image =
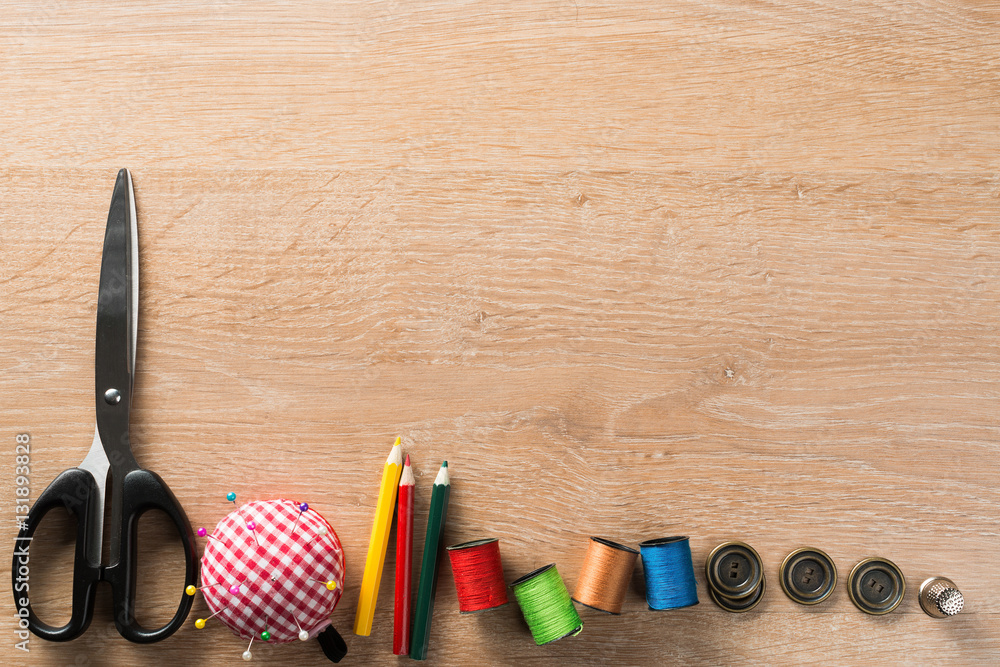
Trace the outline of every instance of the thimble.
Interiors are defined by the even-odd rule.
[[[930,616],[937,618],[942,618],[958,614],[964,608],[964,597],[955,584],[949,579],[942,577],[933,577],[926,580],[921,584],[919,592],[919,601],[922,609]]]

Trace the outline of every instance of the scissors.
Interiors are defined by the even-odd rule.
[[[152,630],[142,627],[135,618],[138,520],[148,510],[161,510],[172,520],[182,540],[186,563],[185,586],[195,582],[198,562],[192,528],[178,500],[156,473],[140,467],[132,453],[129,437],[130,410],[135,367],[138,297],[138,254],[136,213],[131,173],[121,168],[117,176],[107,221],[98,294],[95,366],[96,427],[93,443],[81,466],[64,471],[40,495],[23,522],[15,544],[12,572],[14,597],[19,617],[28,619],[28,627],[36,636],[53,641],[69,641],[83,634],[92,620],[97,584],[102,581],[111,584],[114,621],[119,634],[129,641],[146,644],[167,638],[184,623],[194,600],[181,590],[181,601],[174,616],[166,625]],[[71,618],[63,627],[47,625],[36,616],[30,605],[30,540],[47,512],[62,505],[76,518],[76,535]],[[109,469],[111,474],[110,563],[102,565],[105,495]]]

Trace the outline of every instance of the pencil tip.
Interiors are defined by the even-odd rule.
[[[387,465],[395,465],[401,468],[403,464],[403,458],[402,449],[398,443],[392,447],[386,460]]]
[[[444,485],[450,485],[450,475],[447,461],[444,461],[441,466],[435,479],[434,484],[435,486]]]
[[[410,457],[408,453],[405,458],[405,462],[404,465],[406,466],[410,466]]]
[[[401,437],[397,436],[394,442],[394,446],[399,446],[401,443]]]

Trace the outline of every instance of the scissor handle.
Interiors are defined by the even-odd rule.
[[[185,586],[195,583],[198,566],[194,535],[188,519],[180,504],[170,489],[156,473],[145,469],[134,469],[125,475],[120,488],[122,506],[119,554],[111,554],[112,563],[104,568],[103,579],[111,583],[113,591],[113,606],[117,630],[127,640],[138,643],[151,643],[167,638],[180,628],[186,619],[194,599],[181,589],[181,599],[174,617],[166,625],[154,630],[149,630],[141,626],[135,618],[135,604],[137,561],[137,535],[139,518],[148,510],[161,510],[172,520],[182,540],[186,563]]]
[[[57,476],[39,497],[31,508],[15,542],[12,569],[12,589],[18,616],[27,619],[29,629],[40,638],[53,641],[66,641],[74,639],[85,631],[92,620],[96,588],[101,576],[100,562],[89,562],[91,523],[102,521],[103,508],[98,501],[100,494],[96,481],[89,471],[74,467]],[[65,625],[58,627],[46,624],[37,617],[31,606],[30,577],[31,560],[38,555],[30,547],[31,539],[42,520],[49,511],[60,506],[65,507],[75,518],[77,526],[72,594],[71,618]]]

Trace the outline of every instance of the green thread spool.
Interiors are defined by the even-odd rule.
[[[571,635],[575,636],[582,631],[583,625],[565,585],[554,564],[550,564],[535,570],[513,582],[511,586],[522,611],[523,615],[537,645],[543,645]]]

